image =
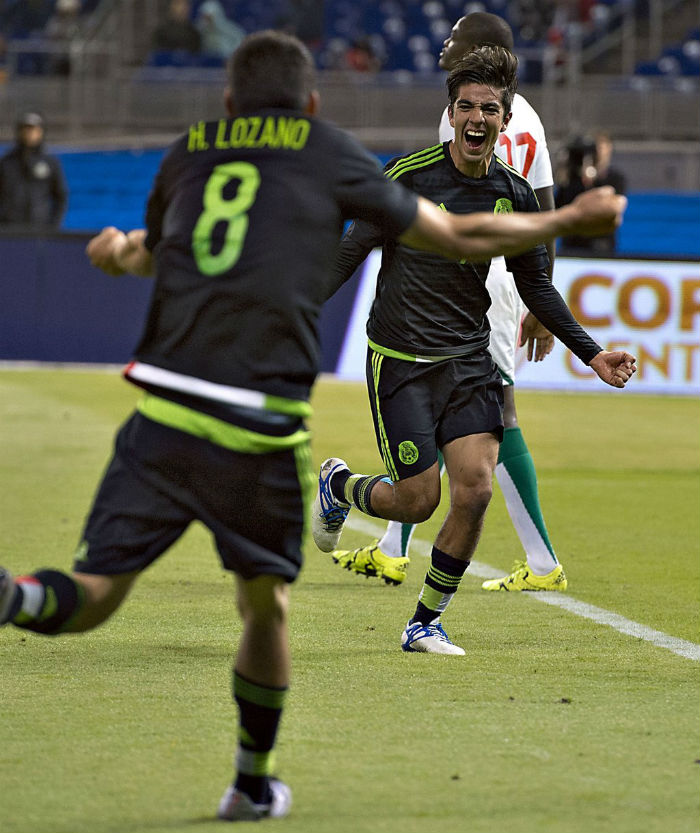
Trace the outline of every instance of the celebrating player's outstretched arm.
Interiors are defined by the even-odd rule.
[[[424,198],[420,198],[416,220],[400,238],[402,242],[414,248],[427,250],[453,258],[479,262],[500,255],[514,255],[528,250],[539,243],[567,234],[594,236],[609,233],[620,225],[627,203],[626,198],[616,194],[612,188],[604,187],[591,190],[580,195],[572,203],[557,210],[543,213],[517,212],[510,214],[476,213],[458,216],[441,210]]]
[[[419,198],[417,215],[412,225],[401,236],[401,241],[415,248],[431,251],[450,257],[478,262],[502,254],[510,255],[525,251],[540,243],[563,234],[598,235],[608,233],[620,224],[627,202],[625,197],[618,195],[609,186],[584,192],[570,204],[555,211],[540,213],[522,212],[495,215],[484,212],[458,216],[442,210],[425,198]],[[139,229],[125,233],[113,227],[107,227],[89,242],[86,251],[93,265],[110,275],[119,275],[126,272],[149,277],[152,267],[152,255],[144,246],[145,230]]]

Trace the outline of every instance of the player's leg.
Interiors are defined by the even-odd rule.
[[[22,575],[12,578],[8,571],[0,569],[0,624],[11,623],[20,628],[47,635],[84,632],[100,625],[115,612],[127,595],[138,573],[112,576],[97,576],[45,568],[28,575]]]
[[[415,524],[402,523],[397,521],[390,521],[387,525],[386,529],[382,537],[378,540],[377,545],[381,552],[390,558],[404,558],[408,557],[411,539],[416,528]],[[441,451],[438,451],[438,463],[441,479],[445,471],[444,458]]]
[[[519,337],[520,323],[524,307],[515,287],[512,275],[506,270],[503,258],[492,261],[486,285],[492,301],[488,314],[491,330],[490,351],[504,380],[504,436],[496,469],[496,477],[504,497],[508,513],[525,552],[526,563],[516,562],[512,574],[503,578],[484,582],[482,588],[489,590],[527,590],[566,589],[566,578],[550,541],[540,505],[535,466],[518,422],[515,404],[515,356]]]
[[[364,575],[381,577],[387,584],[399,584],[404,581],[410,561],[409,553],[410,543],[417,525],[413,523],[403,523],[399,521],[389,521],[382,537],[354,550],[336,550],[331,553],[334,562],[347,569]],[[441,479],[445,469],[442,453],[438,451],[438,463]]]
[[[368,515],[413,524],[426,520],[436,508],[440,499],[440,484],[434,428],[437,419],[430,389],[430,377],[440,369],[387,357],[370,350],[368,358],[368,380],[369,396],[378,447],[389,475],[365,475],[351,472],[346,463],[338,458],[330,458],[323,463],[319,478],[319,488],[312,515],[314,539],[321,550],[331,552],[336,548],[347,513],[353,506]]]
[[[501,381],[491,357],[485,353],[452,360],[446,367],[444,376],[436,381],[434,392],[435,399],[444,403],[436,429],[436,439],[443,451],[450,488],[451,505],[433,546],[431,561],[415,611],[402,635],[402,646],[405,651],[464,654],[463,650],[452,644],[440,626],[440,618],[454,597],[480,538],[484,515],[492,494],[492,483],[503,426],[503,393]],[[443,391],[450,392],[446,398],[441,397]]]
[[[206,467],[214,475],[202,520],[213,531],[224,568],[236,573],[238,605],[243,624],[243,630],[233,670],[233,694],[239,713],[239,733],[235,759],[235,777],[219,803],[219,818],[236,821],[285,816],[291,807],[291,792],[288,786],[274,776],[274,752],[277,734],[289,686],[290,664],[287,618],[289,602],[289,584],[297,577],[301,564],[301,546],[305,516],[314,485],[308,442],[284,451],[259,454],[247,454],[226,450]],[[254,480],[257,489],[248,488]]]
[[[236,778],[221,800],[218,813],[220,818],[235,820],[255,820],[266,817],[279,817],[287,814],[291,805],[291,791],[288,786],[270,775],[274,765],[274,748],[278,729],[289,685],[290,655],[287,625],[289,585],[281,576],[263,575],[248,581],[237,577],[238,607],[244,624],[233,673],[233,695],[239,710],[239,738],[236,756]]]
[[[140,455],[149,454],[154,447],[153,438],[143,436],[143,418],[137,414],[120,429],[116,439],[114,454],[98,488],[81,537],[72,572],[46,568],[13,579],[5,572],[0,591],[5,602],[0,601],[0,624],[11,623],[23,629],[46,635],[83,632],[98,626],[108,619],[125,599],[138,574],[180,536],[191,520],[191,515],[137,474]],[[160,442],[160,452],[165,453]]]
[[[498,437],[492,433],[481,433],[458,438],[447,444],[443,449],[450,487],[450,508],[436,539],[431,554],[431,561],[419,597],[416,609],[402,636],[403,650],[464,655],[464,650],[451,643],[441,626],[440,619],[456,593],[478,543],[486,510],[492,494],[492,480],[498,452]]]

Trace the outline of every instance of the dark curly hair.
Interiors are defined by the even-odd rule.
[[[453,108],[461,86],[470,83],[484,84],[502,90],[501,101],[506,114],[511,111],[512,101],[517,88],[517,74],[518,58],[508,50],[500,46],[482,46],[471,51],[460,60],[450,72],[446,81],[450,108]]]

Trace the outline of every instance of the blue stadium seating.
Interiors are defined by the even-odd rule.
[[[700,28],[695,28],[690,30],[681,43],[664,48],[660,56],[654,60],[639,62],[635,69],[635,74],[645,76],[688,77],[700,77]]]

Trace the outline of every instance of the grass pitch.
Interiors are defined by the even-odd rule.
[[[483,594],[478,579],[467,577],[443,620],[451,637],[468,651],[465,658],[403,655],[397,643],[415,602],[428,561],[415,554],[405,585],[395,588],[342,571],[309,543],[305,570],[294,589],[291,625],[294,656],[293,684],[279,737],[278,771],[294,787],[294,813],[280,824],[289,833],[591,833],[682,833],[698,829],[698,662],[538,601],[531,594]],[[105,626],[87,635],[44,639],[8,626],[0,634],[0,829],[5,833],[191,833],[229,828],[212,817],[230,775],[236,717],[229,691],[231,656],[238,638],[232,581],[220,568],[206,531],[196,526],[144,576],[123,609]],[[551,537],[570,580],[569,595],[680,639],[698,643],[700,422],[697,399],[650,398],[593,387],[594,395],[518,394],[519,419],[537,464],[542,502]],[[17,573],[48,565],[67,568],[117,424],[130,410],[138,394],[114,374],[45,370],[0,372],[2,430],[2,563]],[[322,380],[315,391],[315,460],[340,454],[358,471],[378,471],[379,466],[363,387]],[[476,558],[505,571],[521,551],[497,488]],[[432,540],[443,511],[417,530],[417,538]],[[347,529],[342,543],[356,547],[367,537]]]

